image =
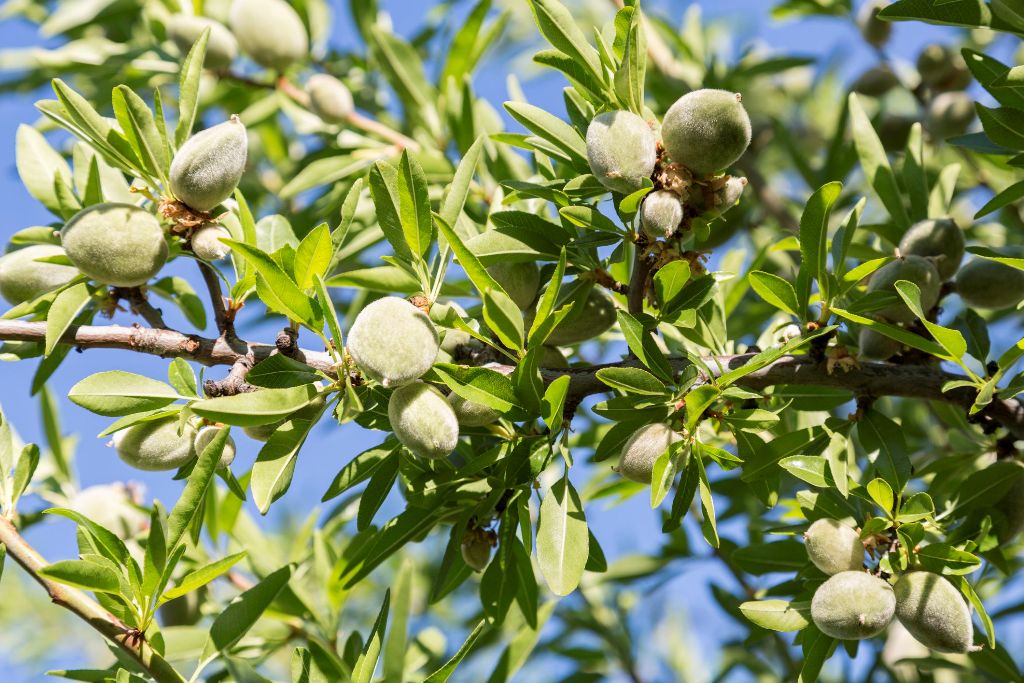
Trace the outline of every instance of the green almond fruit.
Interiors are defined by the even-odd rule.
[[[1017,306],[1024,298],[1024,271],[989,259],[975,258],[965,264],[958,273],[956,279],[956,291],[966,305],[974,308],[998,310]]]
[[[307,58],[309,50],[309,40],[306,28],[299,14],[285,0],[233,0],[229,15],[229,23],[242,50],[259,65],[283,71],[296,62]]]
[[[124,483],[117,482],[90,486],[78,492],[69,499],[67,507],[85,516],[123,539],[133,538],[148,528],[149,517],[136,506],[132,490]]]
[[[230,231],[222,225],[214,223],[206,223],[194,231],[191,237],[190,242],[193,253],[199,258],[208,261],[216,261],[225,258],[231,251],[229,246],[221,240],[232,238]]]
[[[32,245],[8,253],[0,257],[0,295],[12,305],[34,300],[44,294],[67,284],[80,273],[72,266],[37,261],[36,259],[66,255],[64,248],[54,245]]]
[[[941,279],[945,281],[951,279],[957,272],[965,252],[965,241],[963,232],[952,218],[941,218],[921,221],[913,225],[903,236],[899,243],[899,253],[931,258]]]
[[[283,420],[273,423],[255,426],[247,426],[242,428],[243,433],[250,438],[257,441],[265,442],[283,425],[286,420]]]
[[[884,149],[889,152],[901,151],[905,149],[912,127],[920,118],[916,116],[884,113],[880,116],[877,126],[877,132]]]
[[[429,459],[446,457],[456,447],[459,435],[459,424],[455,412],[445,396],[433,386],[419,382],[398,387],[392,394],[388,404],[388,414],[392,429],[397,439],[416,456]]]
[[[630,112],[617,110],[603,113],[594,118],[588,126],[586,142],[589,165],[595,177],[609,190],[623,194],[629,194],[642,188],[653,172],[656,161],[656,138],[649,124],[639,116]]]
[[[331,75],[320,73],[310,77],[306,85],[306,91],[309,97],[310,110],[325,122],[333,124],[339,124],[345,122],[354,111],[354,104],[353,97],[349,89],[338,79]]]
[[[233,115],[229,120],[195,134],[184,143],[174,156],[170,169],[169,178],[170,189],[173,196],[195,211],[208,212],[218,206],[234,192],[245,170],[247,151],[247,138],[245,126],[237,115]]]
[[[924,571],[912,571],[902,575],[894,586],[896,603],[895,612],[901,624],[920,642],[931,650],[947,653],[965,653],[971,650],[973,645],[973,626],[968,605],[958,590],[945,578],[937,574]]]
[[[665,148],[672,161],[681,164],[698,176],[705,176],[729,167],[739,159],[750,144],[752,135],[751,121],[743,105],[739,94],[723,90],[703,89],[688,93],[677,100],[667,111],[662,124],[662,136]]]
[[[540,270],[535,262],[504,262],[488,267],[487,271],[502,287],[516,305],[521,309],[526,309],[535,301],[540,285]]]
[[[866,42],[877,48],[883,47],[888,41],[892,32],[892,24],[877,17],[878,13],[889,3],[882,0],[870,0],[862,5],[857,17],[857,24],[862,36]]]
[[[999,528],[998,535],[999,542],[1003,544],[1011,542],[1024,531],[1024,477],[1019,477],[1014,485],[1000,500],[995,507],[1003,515],[1005,523]]]
[[[207,447],[217,434],[221,431],[222,427],[212,425],[203,427],[199,430],[195,438],[194,447],[197,456]],[[236,446],[233,438],[229,434],[217,467],[229,467],[232,463],[236,454]]]
[[[113,441],[119,457],[127,464],[136,469],[146,471],[164,471],[178,469],[195,457],[194,445],[196,434],[194,427],[186,423],[180,436],[178,416],[171,416],[165,418],[138,423],[115,434]]]
[[[641,224],[644,234],[653,239],[669,238],[676,231],[683,219],[683,206],[679,196],[675,193],[667,190],[658,190],[647,195],[644,199],[641,208]]]
[[[870,97],[881,97],[900,84],[898,76],[887,66],[878,66],[867,69],[855,80],[851,87],[853,92]]]
[[[653,467],[657,458],[669,448],[671,444],[681,441],[682,437],[665,424],[653,423],[639,428],[626,441],[621,451],[618,465],[616,469],[619,474],[632,481],[645,484],[651,484]],[[685,466],[685,455],[683,461],[679,466],[679,470]]]
[[[903,344],[869,328],[861,328],[858,341],[859,347],[859,358],[878,361],[884,361],[901,352]]]
[[[490,560],[491,552],[491,548],[490,544],[487,540],[476,535],[471,538],[468,537],[461,542],[461,554],[466,564],[472,569],[477,572],[482,572],[487,566]]]
[[[449,402],[456,415],[459,425],[465,427],[482,427],[493,423],[501,417],[496,411],[483,404],[466,399],[452,392],[448,397]]]
[[[62,245],[68,257],[78,270],[93,280],[106,285],[122,287],[132,287],[144,284],[158,273],[166,262],[168,249],[163,230],[157,218],[149,212],[130,204],[106,203],[87,207],[73,216],[61,230]]]
[[[205,67],[212,69],[224,69],[230,66],[237,57],[239,46],[233,34],[221,23],[206,17],[184,14],[174,14],[168,21],[166,27],[168,37],[176,46],[182,56],[186,55],[201,36],[204,30],[210,28],[210,34],[206,46]]]
[[[912,255],[907,255],[896,259],[875,271],[872,275],[868,287],[868,292],[881,291],[893,293],[899,300],[877,311],[879,315],[889,320],[904,323],[913,321],[916,317],[899,296],[895,288],[895,282],[902,280],[913,282],[920,290],[920,303],[926,313],[938,303],[941,286],[941,279],[933,262],[928,258]]]
[[[836,520],[823,518],[814,521],[803,535],[808,556],[814,565],[824,573],[832,575],[845,571],[856,571],[863,568],[864,556],[864,548],[858,533],[852,528]]]
[[[969,95],[961,91],[952,91],[938,94],[929,103],[926,121],[928,130],[935,139],[943,140],[965,134],[976,115],[974,102]]]
[[[590,292],[587,300],[581,309],[572,313],[566,318],[554,329],[546,340],[547,344],[555,346],[564,346],[573,345],[596,337],[608,330],[615,324],[617,319],[614,301],[604,290],[594,286]]]
[[[540,368],[555,369],[569,369],[569,363],[561,351],[557,347],[544,345],[542,348],[539,363]]]
[[[919,53],[916,66],[923,83],[934,90],[946,91],[951,90],[963,90],[970,82],[970,72],[963,57],[958,50],[943,44],[934,43],[926,46]]]
[[[816,590],[812,598],[811,611],[812,622],[826,635],[843,640],[860,640],[876,636],[884,630],[892,620],[896,609],[896,597],[892,588],[886,581],[861,571],[843,571],[832,576]]]
[[[404,299],[397,297],[385,297],[368,304],[357,316],[348,334],[347,350],[361,371],[387,388],[411,383],[427,372],[434,363],[439,351],[438,334],[433,324],[425,313]]]

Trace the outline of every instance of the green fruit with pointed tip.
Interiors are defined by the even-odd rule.
[[[179,435],[179,420],[176,415],[155,420],[138,423],[116,433],[113,440],[118,455],[125,463],[134,468],[145,471],[165,471],[179,468],[191,460],[195,455],[194,444],[197,431],[189,424],[185,424]]]
[[[965,133],[975,117],[975,108],[973,100],[965,93],[961,91],[939,93],[929,104],[927,112],[927,127],[933,138],[942,140],[961,135]]]
[[[659,423],[653,423],[639,428],[628,439],[623,446],[617,468],[617,472],[625,478],[638,483],[650,484],[652,480],[652,473],[655,462],[659,456],[667,450],[671,444],[681,441],[682,437],[665,424]],[[685,462],[678,467],[682,469]]]
[[[459,424],[455,412],[445,396],[433,386],[420,382],[400,386],[393,392],[388,404],[388,414],[392,429],[397,439],[416,456],[429,459],[446,457],[456,447],[459,435]]]
[[[1000,500],[995,507],[1004,516],[1005,522],[998,532],[999,543],[1008,543],[1017,537],[1024,529],[1024,477],[1019,477],[1014,485]]]
[[[306,28],[297,12],[285,0],[233,0],[229,15],[229,23],[242,50],[254,61],[262,66],[282,71],[295,62],[306,59],[309,51],[309,41]]]
[[[902,575],[894,586],[896,602],[896,615],[902,625],[919,641],[931,650],[947,653],[967,653],[973,646],[973,626],[968,605],[958,590],[945,578],[937,574],[924,571],[912,571]]]
[[[676,230],[683,219],[683,206],[679,196],[675,193],[667,190],[658,190],[647,195],[644,199],[641,209],[641,225],[644,233],[652,239],[669,238]]]
[[[166,261],[168,252],[163,230],[155,215],[131,204],[105,203],[87,207],[73,216],[61,230],[62,244],[69,259],[83,274],[102,284],[121,287],[132,287],[144,284],[158,273]]]
[[[231,65],[238,55],[238,43],[233,34],[221,23],[206,17],[184,14],[174,14],[168,21],[166,27],[168,37],[176,46],[182,56],[186,55],[201,36],[204,30],[210,28],[210,33],[207,44],[204,65],[211,69],[224,69]]]
[[[598,336],[612,327],[616,321],[616,310],[614,302],[610,296],[601,289],[594,287],[589,294],[587,300],[581,309],[570,314],[554,329],[546,340],[547,345],[564,346],[580,343]]]
[[[565,357],[559,349],[553,346],[546,345],[542,347],[539,363],[540,368],[557,369],[566,369],[570,367],[568,362]]]
[[[199,430],[195,438],[194,447],[196,454],[200,454],[209,444],[222,428],[218,426],[205,426]],[[229,434],[217,467],[229,467],[232,463],[236,454],[236,447],[233,438]]]
[[[963,302],[970,307],[995,310],[1014,307],[1024,299],[1024,271],[989,259],[975,258],[964,265],[956,276],[956,290]]]
[[[871,0],[863,5],[857,16],[857,24],[865,41],[877,48],[883,47],[888,41],[892,32],[892,23],[878,18],[878,14],[888,3],[883,0]]]
[[[65,255],[65,249],[55,245],[32,245],[0,256],[0,296],[13,305],[33,300],[44,294],[67,284],[79,274],[74,267],[52,263],[40,262],[36,259]]]
[[[226,239],[231,239],[231,234],[224,226],[214,223],[208,223],[199,227],[192,235],[190,242],[193,253],[201,259],[208,261],[216,261],[225,258],[230,252],[230,247],[221,240]]]
[[[468,400],[452,392],[448,398],[460,426],[469,427],[482,427],[493,423],[501,416],[496,411],[485,405],[477,402]]]
[[[928,45],[919,53],[917,61],[917,70],[923,83],[934,90],[963,90],[970,82],[970,72],[962,56],[958,50],[943,44],[934,43]]]
[[[427,372],[434,363],[439,351],[439,341],[437,331],[425,313],[404,299],[397,297],[385,297],[372,302],[358,314],[349,332],[347,349],[360,370],[369,377],[388,387],[398,386],[412,382]]]
[[[520,309],[526,309],[535,301],[540,285],[540,270],[535,262],[504,262],[488,267],[487,271],[498,283]]]
[[[464,561],[470,568],[477,572],[483,571],[487,566],[490,560],[491,550],[490,543],[484,538],[474,535],[473,537],[464,539],[461,544],[461,553]]]
[[[913,225],[903,236],[899,243],[899,253],[931,258],[940,277],[944,281],[953,277],[959,269],[965,250],[965,239],[962,231],[952,218],[940,218],[921,221]]]
[[[629,194],[642,188],[646,179],[652,175],[656,160],[656,138],[650,126],[638,115],[625,111],[609,111],[601,114],[594,118],[588,126],[586,142],[589,165],[595,177],[608,189],[623,194]]]
[[[698,176],[705,176],[729,167],[739,159],[750,144],[752,135],[751,121],[743,105],[739,94],[723,90],[701,89],[682,96],[667,111],[662,124],[662,136],[665,149],[673,161],[681,164]]]
[[[892,588],[886,581],[861,571],[843,571],[832,576],[816,590],[812,598],[811,611],[812,622],[824,633],[834,638],[846,640],[860,640],[876,636],[884,630],[892,620],[896,609],[896,597]]]
[[[247,154],[247,138],[245,126],[237,115],[233,115],[229,120],[195,134],[184,143],[174,156],[169,173],[170,190],[176,198],[195,211],[208,212],[216,207],[233,193],[244,173]]]
[[[870,97],[881,97],[900,84],[899,77],[887,66],[870,67],[858,77],[851,86],[853,92]]]
[[[907,255],[896,259],[875,271],[869,282],[868,291],[873,292],[877,291],[890,292],[899,300],[876,311],[879,315],[892,321],[907,323],[913,321],[916,317],[899,296],[895,286],[896,282],[902,280],[909,281],[917,285],[920,291],[920,304],[926,313],[938,302],[941,286],[941,280],[934,264],[930,259],[914,255]]]
[[[858,341],[860,358],[869,360],[884,361],[899,353],[902,349],[901,343],[869,328],[861,328]]]
[[[836,520],[823,518],[813,522],[804,534],[805,545],[809,559],[819,569],[830,576],[845,571],[856,571],[862,569],[864,558],[864,549],[858,533],[852,528]]]
[[[132,489],[124,483],[115,483],[90,486],[78,492],[69,500],[67,507],[87,517],[123,539],[132,538],[146,529],[150,518],[136,506]]]
[[[310,110],[324,121],[328,123],[337,124],[345,122],[354,111],[354,103],[352,95],[346,85],[332,75],[320,73],[310,77],[306,85],[306,91],[309,97]]]

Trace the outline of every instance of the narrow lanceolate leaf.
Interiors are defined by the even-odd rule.
[[[381,651],[389,613],[390,599],[390,588],[385,593],[382,606],[361,654],[353,667],[352,678],[353,683],[371,683]]]
[[[166,183],[170,160],[155,121],[154,115],[145,101],[127,86],[119,85],[113,91],[112,102],[115,115],[122,129],[135,151],[145,170],[153,177]]]
[[[828,289],[827,254],[826,244],[831,211],[842,190],[842,183],[830,182],[818,189],[810,198],[800,220],[800,239],[801,257],[803,264],[798,277],[799,298],[798,311],[805,311],[810,297],[811,278],[816,279],[823,299],[827,299],[829,295]]]
[[[489,625],[486,619],[481,619],[470,633],[466,640],[455,654],[440,668],[435,671],[422,681],[424,683],[446,683],[459,664],[472,650],[478,639],[489,629]]]
[[[162,408],[182,398],[170,385],[141,375],[122,371],[105,371],[90,376],[77,383],[68,393],[68,398],[78,405],[97,414],[107,416],[118,416]]]
[[[910,225],[910,218],[903,201],[903,195],[888,160],[883,146],[856,94],[852,92],[849,97],[849,108],[855,145],[867,180],[885,207],[893,221],[903,231]]]
[[[23,124],[17,128],[15,148],[17,170],[23,184],[30,194],[52,212],[59,214],[61,207],[55,193],[54,179],[59,178],[66,184],[71,182],[71,170],[64,158],[50,146],[41,133],[31,126]]]
[[[88,303],[91,297],[87,285],[82,281],[63,290],[56,296],[47,313],[44,355],[50,355],[59,342],[61,338]]]
[[[160,598],[159,603],[163,603],[182,596],[194,591],[227,572],[233,566],[246,557],[248,551],[243,551],[215,561],[203,566],[186,574],[173,589],[165,592]]]
[[[639,115],[643,115],[644,99],[644,87],[647,56],[646,40],[640,7],[638,6],[622,8],[616,16],[615,22],[618,29],[620,23],[625,26],[625,44],[623,48],[622,61],[614,76],[615,89],[620,101],[624,103],[631,111]]]
[[[577,493],[566,475],[553,485],[542,501],[537,534],[537,555],[541,571],[550,588],[556,595],[563,596],[570,594],[577,586],[582,576],[589,554],[589,535],[582,504]]]
[[[231,246],[233,254],[246,260],[255,270],[261,279],[257,281],[257,290],[261,298],[270,308],[284,314],[290,318],[301,322],[318,332],[322,324],[322,316],[313,299],[304,293],[273,258],[258,248],[242,242],[224,239],[224,243]],[[260,287],[260,282],[266,283],[264,287]]]
[[[182,64],[180,71],[179,88],[179,118],[175,132],[175,144],[180,147],[189,137],[196,119],[199,103],[199,84],[205,59],[207,45],[211,31],[207,27],[190,50]]]
[[[897,491],[901,492],[911,473],[911,465],[903,430],[889,418],[875,410],[870,410],[857,424],[858,435],[864,448],[868,453],[869,458],[874,464],[879,474]]]
[[[238,642],[255,624],[288,582],[292,571],[291,566],[284,566],[267,576],[253,587],[244,592],[223,611],[217,617],[211,626],[203,652],[203,660],[210,660],[218,653],[225,653]]]
[[[405,560],[394,583],[394,597],[391,623],[384,649],[383,667],[384,683],[405,683],[405,673],[406,651],[408,647],[408,625],[412,603],[412,595],[414,567],[411,561]]]
[[[810,601],[791,602],[783,600],[760,600],[741,603],[738,609],[752,622],[760,627],[778,631],[796,631],[804,628],[810,624]]]
[[[558,0],[529,0],[539,30],[552,46],[586,68],[597,81],[604,82],[603,71],[598,53],[590,44],[583,33],[576,24],[571,12]]]
[[[471,182],[483,152],[484,138],[480,137],[476,140],[463,157],[457,168],[451,184],[448,188],[441,206],[439,214],[448,225],[455,225],[467,198]]]
[[[537,625],[523,624],[520,629],[502,653],[487,683],[505,683],[513,678],[526,662],[537,643],[541,631],[552,614],[558,601],[548,601],[537,610]]]
[[[39,574],[45,577],[66,585],[97,592],[112,593],[118,593],[120,589],[120,581],[116,573],[108,567],[88,561],[80,560],[63,560],[45,566],[39,569]]]
[[[761,271],[753,271],[747,276],[751,286],[758,295],[768,303],[792,315],[800,317],[800,306],[795,288],[788,281],[776,275]]]
[[[257,391],[199,401],[192,404],[191,409],[197,414],[212,420],[239,426],[257,426],[275,422],[308,405],[318,396],[318,387],[312,383],[301,386],[277,389],[261,389]]]
[[[230,426],[219,430],[213,438],[199,454],[196,463],[188,477],[185,488],[170,514],[168,520],[167,548],[169,554],[174,551],[185,535],[199,511],[213,477],[214,472],[219,463],[225,446],[230,435]]]
[[[413,253],[421,257],[425,256],[430,249],[434,231],[429,201],[427,183],[423,170],[419,163],[405,149],[400,162],[398,184],[398,191],[401,225],[406,242]]]
[[[309,433],[326,408],[326,404],[313,404],[293,415],[274,432],[261,449],[253,468],[250,480],[254,502],[261,514],[266,514],[271,504],[278,499],[287,491],[292,479],[298,455]]]
[[[314,286],[316,277],[323,277],[327,272],[331,262],[333,251],[332,236],[327,223],[321,223],[312,230],[302,239],[296,252],[293,272],[296,284],[302,289],[306,290]]]

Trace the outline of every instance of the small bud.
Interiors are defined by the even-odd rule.
[[[865,41],[876,48],[882,48],[888,41],[892,32],[892,24],[877,17],[879,11],[889,4],[883,0],[870,0],[865,2],[857,16],[857,24]]]
[[[1017,306],[1024,298],[1024,271],[1017,268],[984,258],[974,258],[962,267],[956,277],[956,290],[963,302],[968,306],[976,308],[997,310]]]
[[[231,239],[231,234],[224,226],[214,223],[206,223],[198,228],[191,236],[191,247],[193,252],[198,258],[208,261],[215,261],[225,258],[230,252],[230,247],[220,240],[225,239]]]
[[[826,635],[843,640],[860,640],[876,636],[884,630],[892,620],[896,609],[896,598],[892,587],[886,582],[862,571],[843,571],[832,576],[816,590],[812,598],[811,611],[812,622]]]
[[[965,239],[962,231],[952,218],[923,220],[913,225],[903,236],[899,243],[900,254],[913,255],[931,258],[942,281],[951,279],[958,270],[965,251]]]
[[[487,268],[488,273],[498,282],[516,305],[521,309],[528,309],[536,298],[540,285],[540,272],[536,262],[502,262]]]
[[[665,190],[660,190],[651,193],[646,196],[641,207],[641,223],[644,233],[653,239],[668,238],[676,231],[683,218],[683,208],[679,196],[673,192]]]
[[[899,77],[886,65],[873,67],[865,71],[856,79],[851,87],[853,92],[870,97],[881,97],[900,84]]]
[[[926,122],[929,131],[934,139],[943,140],[964,134],[975,117],[975,108],[974,103],[970,96],[960,90],[937,94],[928,105]]]
[[[937,574],[924,571],[913,571],[902,575],[894,586],[896,605],[895,611],[898,619],[915,638],[931,650],[947,653],[967,653],[973,645],[973,626],[968,605],[960,593],[948,580]]]
[[[411,383],[427,372],[433,364],[439,351],[439,343],[437,331],[427,315],[407,301],[398,297],[386,297],[372,302],[358,314],[349,332],[347,348],[354,361],[367,376],[379,382],[387,388]]]
[[[333,124],[338,124],[347,120],[354,110],[354,104],[352,95],[348,88],[338,79],[331,75],[320,73],[310,77],[306,85],[306,91],[309,96],[310,110],[324,121]]]
[[[163,471],[177,469],[195,457],[194,443],[196,431],[189,423],[184,425],[183,432],[179,435],[179,420],[176,415],[164,418],[138,423],[116,433],[113,440],[118,455],[125,463],[134,468],[145,471]]]
[[[813,522],[804,534],[805,545],[809,558],[816,567],[826,574],[833,575],[845,571],[856,571],[863,568],[864,556],[864,548],[856,531],[852,528],[836,520],[822,518]]]
[[[218,426],[207,426],[200,429],[195,438],[194,448],[196,455],[199,455],[210,443],[222,428]],[[233,438],[229,435],[225,444],[218,466],[222,468],[230,466],[235,458],[236,452],[236,447]]]
[[[186,55],[201,36],[205,29],[210,28],[204,64],[209,69],[224,69],[231,65],[238,55],[238,43],[234,36],[223,24],[206,17],[184,14],[175,14],[169,18],[166,27],[168,37],[176,46],[182,56]]]
[[[546,340],[547,344],[557,346],[568,346],[588,340],[598,336],[612,327],[617,320],[615,304],[611,297],[603,290],[598,287],[593,287],[590,292],[587,301],[579,311],[572,313],[566,318],[554,329]]]
[[[459,424],[455,413],[445,396],[433,386],[420,382],[400,386],[393,392],[388,404],[388,414],[392,430],[398,440],[416,456],[429,459],[446,457],[456,447],[459,435]]]
[[[230,196],[239,183],[245,169],[247,150],[247,138],[245,126],[237,116],[232,116],[229,120],[195,134],[184,143],[175,155],[170,168],[169,178],[170,190],[176,198],[195,211],[209,212]]]
[[[138,207],[128,204],[107,203],[94,205],[81,210],[70,219],[61,230],[62,244],[69,259],[82,273],[101,284],[123,287],[132,287],[144,284],[158,273],[166,261],[168,250],[162,227],[154,215]]]
[[[698,176],[706,176],[729,167],[741,157],[751,142],[752,132],[751,122],[738,94],[723,90],[703,89],[688,93],[677,100],[666,113],[662,126],[662,135],[666,151],[673,161],[681,164]]]
[[[941,286],[941,282],[937,269],[930,259],[913,255],[907,255],[896,259],[875,271],[869,281],[868,292],[880,291],[891,292],[899,299],[877,311],[878,315],[896,322],[912,322],[916,317],[899,296],[895,288],[895,283],[900,280],[907,280],[917,285],[920,290],[920,303],[925,312],[933,308],[938,301]]]
[[[8,253],[0,257],[0,295],[13,305],[31,301],[48,292],[65,285],[79,274],[74,267],[52,263],[40,262],[35,259],[65,255],[65,249],[55,245],[32,245]]]
[[[659,456],[667,450],[671,444],[681,441],[682,437],[665,424],[659,423],[653,423],[639,428],[631,435],[622,448],[617,471],[625,478],[639,483],[650,484],[652,480],[652,473],[655,462]]]
[[[309,42],[306,28],[297,12],[285,0],[234,0],[230,10],[229,23],[242,50],[258,64],[265,67],[283,71],[293,63],[306,58],[309,50]]]
[[[656,158],[656,138],[648,123],[636,114],[625,111],[609,111],[594,117],[588,128],[586,137],[587,151],[590,168],[601,184],[614,192],[629,194],[642,188],[645,180],[653,174]]]
[[[899,353],[902,349],[902,345],[897,341],[869,328],[861,328],[858,341],[859,347],[858,357],[868,360],[884,361]]]

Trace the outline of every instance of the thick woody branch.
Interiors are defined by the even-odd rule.
[[[785,356],[737,381],[738,385],[756,390],[782,385],[822,386],[849,390],[853,396],[877,398],[889,396],[948,402],[966,409],[974,402],[974,391],[963,386],[943,394],[943,384],[966,378],[929,366],[862,361],[858,367],[847,372],[839,370],[829,373],[825,364],[804,355]],[[125,349],[166,358],[179,357],[208,365],[233,365],[240,360],[249,359],[255,364],[278,351],[276,346],[246,342],[241,340],[210,339],[168,330],[115,326],[82,326],[69,328],[60,342],[83,349],[96,348]],[[642,367],[637,359],[629,359],[621,362],[570,369],[544,369],[542,374],[546,384],[563,375],[571,377],[567,401],[578,401],[586,396],[608,392],[610,388],[597,378],[596,371],[608,367]],[[986,416],[1000,423],[1017,437],[1024,439],[1024,405],[1017,399],[995,399],[984,412]],[[0,320],[0,340],[42,342],[45,338],[45,323]],[[702,359],[716,377],[748,363],[754,354],[709,357]],[[303,363],[329,374],[335,374],[336,364],[328,353],[301,349]],[[691,363],[685,359],[670,359],[674,372],[680,372]],[[511,372],[511,367],[497,366],[497,370]]]
[[[0,541],[6,548],[7,555],[11,557],[38,583],[45,589],[53,602],[75,614],[116,645],[143,668],[158,683],[184,683],[184,679],[135,631],[129,628],[108,612],[98,603],[79,590],[55,582],[40,574],[40,570],[49,563],[21,536],[9,519],[0,516]]]

